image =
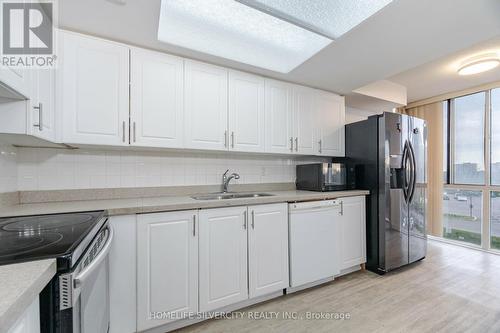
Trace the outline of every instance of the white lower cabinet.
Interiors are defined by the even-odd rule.
[[[320,226],[299,210],[300,218],[304,220],[303,229],[295,231],[293,222],[289,226],[288,203],[283,203],[134,215],[110,217],[110,222],[115,231],[115,240],[110,253],[110,333],[126,333],[139,332],[166,325],[165,330],[181,327],[182,323],[173,323],[191,313],[217,310],[240,303],[248,305],[251,299],[273,294],[289,287],[289,255],[300,252],[289,253],[289,241],[306,249],[315,248],[320,238],[331,237],[326,246],[318,250],[315,257],[304,258],[307,265],[301,268],[301,274],[306,275],[317,268],[319,258],[331,258],[326,276],[332,276],[366,261],[365,228],[365,196],[335,199],[336,210],[325,221],[328,225]],[[299,276],[292,274],[292,286],[316,280],[316,277],[293,283],[293,279]]]
[[[110,322],[109,333],[132,333],[137,331],[136,309],[137,305],[136,288],[137,283],[136,278],[136,255],[137,251],[136,226],[136,215],[126,215],[124,216],[114,216],[110,217],[109,221],[114,231],[114,237],[112,246],[109,255],[109,282],[110,304]]]
[[[286,202],[279,204],[249,206],[248,209],[250,219],[249,224],[248,240],[249,260],[249,297],[252,298],[272,293],[289,287],[288,260],[288,210]]]
[[[366,243],[365,202],[365,196],[358,196],[356,197],[349,197],[340,199],[341,206],[340,219],[340,240],[339,242],[341,247],[340,254],[340,271],[365,263],[366,261]]]
[[[37,296],[32,303],[25,311],[8,331],[5,332],[9,333],[40,333],[40,312],[39,299]],[[2,333],[4,332],[3,328],[0,328]]]
[[[288,285],[288,221],[287,204],[258,205],[254,206],[200,210],[200,217],[200,311],[209,311],[221,308],[247,299],[270,294],[285,289]]]
[[[198,312],[198,227],[197,222],[198,210],[137,215],[137,330],[140,331],[166,324],[181,318],[190,312]],[[160,312],[161,316],[155,314]]]
[[[247,207],[225,208],[201,210],[199,214],[200,220],[200,237],[199,244],[200,248],[199,275],[200,287],[199,292],[200,312],[209,311],[248,299],[247,272]]]

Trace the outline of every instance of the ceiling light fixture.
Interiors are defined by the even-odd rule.
[[[476,74],[485,72],[495,68],[500,65],[500,56],[496,53],[490,53],[472,57],[463,61],[458,70],[458,74],[463,76]]]

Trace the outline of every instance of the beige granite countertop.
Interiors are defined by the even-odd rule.
[[[50,259],[48,260],[41,260],[15,264],[0,266],[0,331],[3,332],[8,330],[17,320],[31,304],[56,273],[56,259]]]
[[[294,190],[292,191],[264,191],[274,195],[264,197],[221,200],[197,200],[193,199],[189,196],[168,196],[150,197],[126,199],[113,199],[57,202],[22,204],[4,207],[0,211],[0,217],[45,214],[85,211],[100,210],[108,210],[110,216],[181,210],[211,208],[260,204],[319,200],[332,199],[343,197],[365,195],[369,194],[369,191],[361,190],[336,191],[332,192],[318,192]]]

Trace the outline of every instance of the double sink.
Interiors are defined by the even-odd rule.
[[[250,198],[254,198],[274,196],[273,194],[265,193],[240,193],[223,192],[219,193],[214,193],[195,195],[190,198],[192,198],[196,200],[226,200],[231,199]]]

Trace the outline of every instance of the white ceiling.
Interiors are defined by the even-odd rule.
[[[104,0],[59,0],[59,26],[65,28],[153,49],[161,50],[180,55],[251,72],[344,94],[374,81],[385,79],[394,75],[472,46],[500,35],[500,0],[396,0],[324,49],[288,74],[281,74],[166,44],[157,41],[158,21],[160,10],[160,0],[126,0],[124,6]],[[409,89],[410,98],[414,97]]]
[[[500,81],[500,66],[490,71],[474,75],[466,76],[460,76],[457,72],[458,68],[462,62],[472,56],[490,51],[494,51],[500,53],[500,36],[475,45],[471,47],[444,57],[438,60],[422,65],[389,78],[390,81],[398,83],[407,87],[408,102],[412,102],[421,100],[443,94],[467,89],[476,86],[496,81]]]

